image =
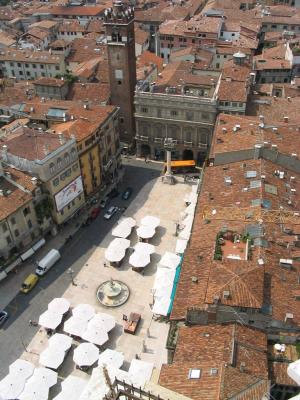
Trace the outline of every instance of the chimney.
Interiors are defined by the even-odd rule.
[[[284,116],[284,122],[287,123],[289,122],[289,117],[288,116]]]
[[[60,144],[64,145],[63,144],[65,143],[65,139],[63,133],[60,132],[59,134],[58,132],[58,136]]]
[[[223,299],[227,300],[228,298],[229,300],[230,294],[230,293],[227,289],[226,291],[223,291]]]
[[[245,362],[241,362],[240,365],[240,372],[245,372],[246,365]]]
[[[286,313],[285,318],[285,322],[291,322],[293,319],[293,314],[291,313]]]

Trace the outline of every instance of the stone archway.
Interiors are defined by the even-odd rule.
[[[151,153],[151,149],[149,145],[147,144],[142,144],[141,147],[141,155],[142,157],[146,157],[150,155]]]
[[[192,150],[190,149],[185,149],[183,152],[182,156],[183,160],[194,160],[194,155]]]

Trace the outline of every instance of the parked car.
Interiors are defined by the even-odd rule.
[[[131,195],[133,191],[134,190],[130,187],[127,187],[129,188],[125,188],[127,189],[123,192],[122,197],[123,200],[128,200]]]
[[[52,268],[55,263],[61,258],[60,252],[56,249],[51,249],[39,262],[38,260],[36,271],[35,271],[38,276],[42,276]]]
[[[89,216],[90,219],[93,220],[97,218],[101,211],[100,207],[97,207],[93,208]]]
[[[24,281],[21,287],[20,291],[23,293],[27,293],[31,291],[37,283],[39,279],[39,278],[36,274],[30,273]]]
[[[111,206],[106,212],[104,215],[104,219],[108,220],[112,218],[114,214],[118,211],[118,207],[114,206]]]
[[[109,196],[111,199],[114,198],[118,197],[119,193],[119,192],[115,187],[109,194]]]
[[[8,318],[8,313],[6,311],[2,310],[0,312],[0,325],[1,327]]]
[[[101,200],[99,206],[104,209],[107,205],[109,201],[109,199],[110,198],[106,197],[105,198]]]

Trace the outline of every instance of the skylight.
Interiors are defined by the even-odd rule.
[[[199,369],[190,369],[189,371],[188,378],[191,379],[200,379],[201,374],[201,370]]]

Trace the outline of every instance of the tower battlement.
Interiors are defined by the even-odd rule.
[[[119,0],[115,0],[113,3],[113,7],[111,8],[106,9],[104,13],[104,24],[127,24],[132,21],[134,20],[134,8],[128,5],[123,3]]]

